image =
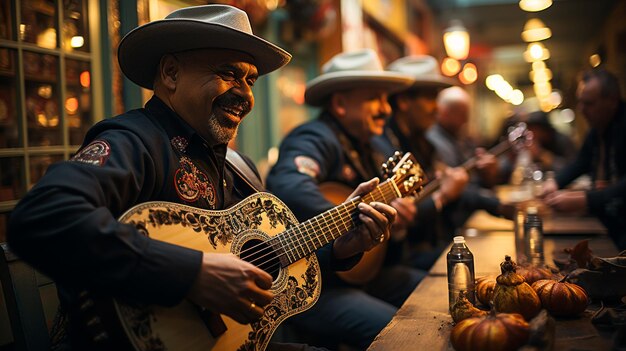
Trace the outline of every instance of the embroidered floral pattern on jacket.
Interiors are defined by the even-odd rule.
[[[175,187],[178,194],[183,201],[190,202],[194,202],[200,199],[204,199],[213,207],[215,206],[216,196],[215,188],[211,183],[205,173],[198,169],[189,158],[183,156],[180,160],[180,167],[176,172],[174,177]]]

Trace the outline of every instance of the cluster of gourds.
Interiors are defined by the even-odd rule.
[[[462,294],[451,310],[451,314],[456,324],[451,333],[451,344],[457,351],[478,350],[514,350],[526,343],[529,336],[529,324],[526,322],[538,314],[543,306],[553,316],[567,317],[578,315],[586,309],[589,299],[584,289],[575,284],[566,282],[564,278],[560,280],[552,280],[553,275],[548,269],[535,267],[520,268],[512,261],[510,256],[505,256],[505,261],[500,264],[502,274],[496,277],[491,276],[479,278],[476,285],[476,297],[483,305],[492,306],[490,314],[477,308]]]

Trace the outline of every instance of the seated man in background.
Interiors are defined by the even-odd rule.
[[[467,134],[466,126],[469,120],[471,101],[469,94],[462,88],[455,86],[442,90],[437,96],[437,122],[429,128],[426,134],[427,139],[432,143],[441,159],[445,164],[451,167],[459,167],[472,158],[476,160],[470,176],[470,182],[476,185],[489,188],[498,182],[498,163],[494,156],[476,145]]]
[[[61,309],[53,337],[53,349],[94,350],[120,350],[129,348],[129,341],[114,338],[117,325],[106,325],[105,319],[113,310],[94,316],[98,309],[89,310],[96,300],[116,298],[128,303],[172,307],[186,300],[216,315],[224,315],[243,325],[258,321],[265,313],[264,308],[274,302],[273,277],[268,272],[229,252],[202,251],[209,246],[208,230],[218,237],[212,248],[221,248],[233,242],[236,233],[207,219],[202,229],[189,224],[201,220],[189,213],[185,240],[200,236],[200,248],[152,238],[159,229],[180,223],[187,205],[206,210],[221,210],[236,204],[259,189],[260,180],[250,160],[227,157],[227,143],[235,137],[240,123],[255,105],[252,87],[259,77],[286,65],[292,57],[289,53],[253,34],[246,13],[234,7],[223,5],[207,5],[180,9],[160,20],[136,28],[121,40],[118,58],[122,71],[132,82],[155,92],[146,106],[100,122],[89,130],[82,147],[72,159],[52,165],[45,175],[16,206],[9,223],[8,240],[10,247],[23,259],[56,281]],[[372,248],[389,235],[389,225],[395,217],[395,209],[383,204],[360,204],[361,225],[325,247],[322,261],[336,268],[351,269],[363,252]],[[163,322],[149,311],[139,315],[136,311],[132,322],[147,328],[127,329],[145,348],[180,349],[184,345],[166,338],[149,325]],[[117,221],[120,216],[135,205],[157,200],[176,209],[158,212],[144,225]],[[244,332],[239,339],[242,344],[262,342]],[[359,191],[368,192],[374,188],[374,182],[360,186]],[[183,341],[191,342],[198,337],[210,335],[208,331]],[[205,322],[198,317],[198,327],[205,328]],[[200,316],[192,312],[184,317]],[[301,345],[289,349],[304,350]],[[179,324],[179,318],[168,326]],[[99,298],[87,301],[86,296]]]
[[[626,249],[626,139],[623,134],[626,129],[626,105],[621,98],[619,83],[616,76],[603,68],[597,68],[584,73],[577,89],[578,106],[590,128],[583,144],[575,160],[557,173],[555,179],[544,184],[545,203],[557,211],[576,214],[588,213],[598,217],[606,227],[610,235],[620,250]],[[592,187],[588,190],[561,190],[581,175],[591,175]]]
[[[372,136],[381,134],[391,111],[387,98],[388,93],[408,87],[412,82],[411,77],[401,73],[385,72],[376,53],[368,49],[336,55],[323,66],[321,75],[308,82],[305,92],[305,100],[308,105],[322,107],[319,117],[294,129],[281,143],[278,160],[267,177],[267,186],[292,209],[299,220],[306,220],[335,206],[327,189],[350,188],[359,183],[381,175],[380,166],[387,158],[376,153],[369,141]],[[290,323],[307,334],[329,342],[334,349],[337,343],[343,343],[360,350],[366,349],[377,335],[391,320],[396,311],[426,273],[405,266],[386,264],[388,245],[396,245],[396,236],[406,224],[413,220],[416,210],[412,200],[398,198],[390,201],[398,213],[398,223],[393,227],[391,239],[368,253],[353,270],[337,275],[333,272],[325,272],[323,281],[324,287],[319,300],[313,308],[290,319]],[[354,276],[355,270],[367,262],[363,269],[367,276]],[[375,209],[379,203],[371,203]]]

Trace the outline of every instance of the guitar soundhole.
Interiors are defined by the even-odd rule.
[[[240,254],[240,258],[255,265],[272,275],[273,281],[277,279],[280,272],[280,261],[272,247],[265,242],[257,239],[253,239],[244,243],[241,248]]]

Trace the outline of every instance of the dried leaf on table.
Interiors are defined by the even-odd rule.
[[[588,246],[589,240],[583,240],[576,244],[574,248],[570,249],[565,249],[564,251],[570,254],[571,259],[575,261],[579,268],[587,268],[589,264],[593,258],[592,251]]]

